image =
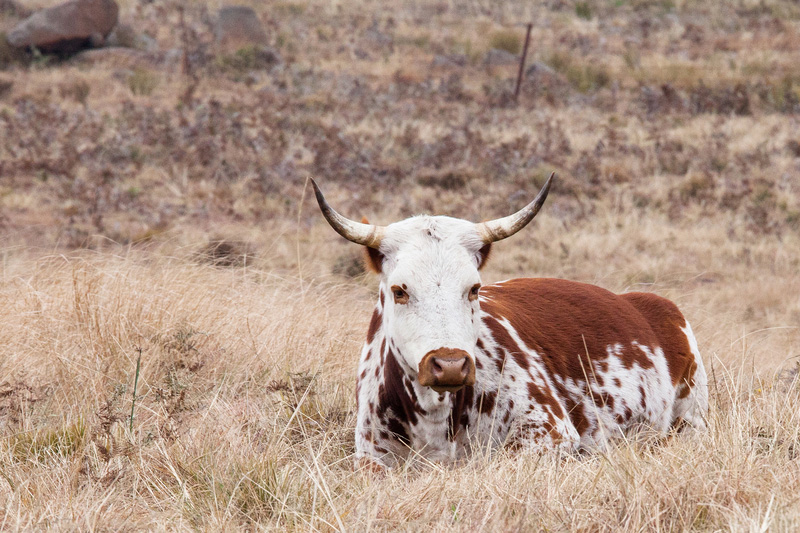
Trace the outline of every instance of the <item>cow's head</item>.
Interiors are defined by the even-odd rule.
[[[313,180],[317,200],[324,216],[332,227],[344,238],[367,247],[370,264],[381,275],[381,289],[384,300],[383,321],[384,333],[394,344],[400,365],[423,386],[428,386],[439,392],[456,391],[475,382],[474,354],[480,327],[478,292],[481,284],[479,271],[487,259],[492,243],[511,236],[530,222],[545,201],[553,176],[552,174],[535,199],[520,211],[507,217],[478,224],[445,216],[416,216],[383,227],[349,220],[332,209]]]

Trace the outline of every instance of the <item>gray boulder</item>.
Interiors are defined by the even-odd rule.
[[[259,18],[252,8],[244,6],[229,6],[220,9],[215,30],[215,37],[217,44],[226,49],[235,49],[250,45],[266,45],[268,41],[266,32]]]
[[[496,66],[513,65],[519,63],[519,56],[513,54],[505,50],[494,48],[488,51],[483,62],[488,66]]]
[[[49,53],[67,54],[76,52],[84,48],[102,46],[106,38],[118,21],[119,8],[115,0],[70,0],[62,4],[36,12],[19,24],[8,33],[7,40],[13,47],[20,48],[35,47],[44,52]]]

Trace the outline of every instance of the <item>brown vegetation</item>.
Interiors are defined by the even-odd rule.
[[[113,51],[64,61],[0,53],[0,207],[0,529],[73,529],[516,530],[792,530],[800,526],[800,377],[800,155],[797,114],[800,109],[800,9],[789,1],[718,2],[376,3],[278,2],[254,5],[279,56],[251,47],[231,53],[213,48],[212,3],[184,3],[122,1],[120,19],[154,40],[160,51]],[[645,441],[621,442],[607,453],[581,457],[480,456],[457,466],[420,465],[379,477],[352,470],[355,366],[374,297],[375,279],[357,263],[359,251],[333,234],[314,207],[304,178],[314,175],[337,210],[381,224],[419,212],[450,214],[478,221],[506,214],[530,199],[552,169],[560,176],[534,226],[498,247],[484,273],[486,282],[523,275],[566,277],[616,290],[650,290],[675,300],[693,324],[712,382],[711,429],[703,435],[679,434],[658,445]],[[516,105],[511,99],[517,67],[484,65],[487,50],[517,46],[532,20],[530,73]],[[19,17],[0,9],[0,35]],[[142,361],[133,413],[131,406],[138,354]]]

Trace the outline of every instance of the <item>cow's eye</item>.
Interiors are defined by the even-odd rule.
[[[469,295],[468,297],[470,301],[474,301],[478,299],[480,287],[480,284],[475,284],[470,290]]]
[[[402,288],[400,286],[394,285],[391,289],[393,294],[395,303],[398,304],[404,304],[408,303],[409,297],[408,293]]]

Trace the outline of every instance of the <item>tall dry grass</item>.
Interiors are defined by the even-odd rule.
[[[766,237],[755,242],[730,236],[719,225],[679,226],[658,218],[635,218],[609,207],[591,225],[569,228],[546,212],[521,236],[500,244],[484,276],[486,281],[524,274],[563,276],[601,284],[613,290],[652,290],[677,300],[693,324],[712,379],[709,430],[703,434],[677,434],[661,443],[637,439],[618,443],[607,452],[583,456],[480,455],[460,465],[411,465],[379,478],[352,470],[355,364],[372,303],[374,280],[364,276],[348,279],[330,273],[334,265],[353,250],[318,221],[300,240],[288,232],[275,243],[273,256],[254,259],[252,265],[222,268],[206,264],[183,248],[47,255],[22,250],[6,254],[0,286],[0,503],[0,529],[21,530],[242,530],[602,530],[606,531],[683,530],[790,531],[800,526],[800,383],[796,369],[800,345],[796,239]],[[142,355],[133,420],[131,410],[136,361]]]

